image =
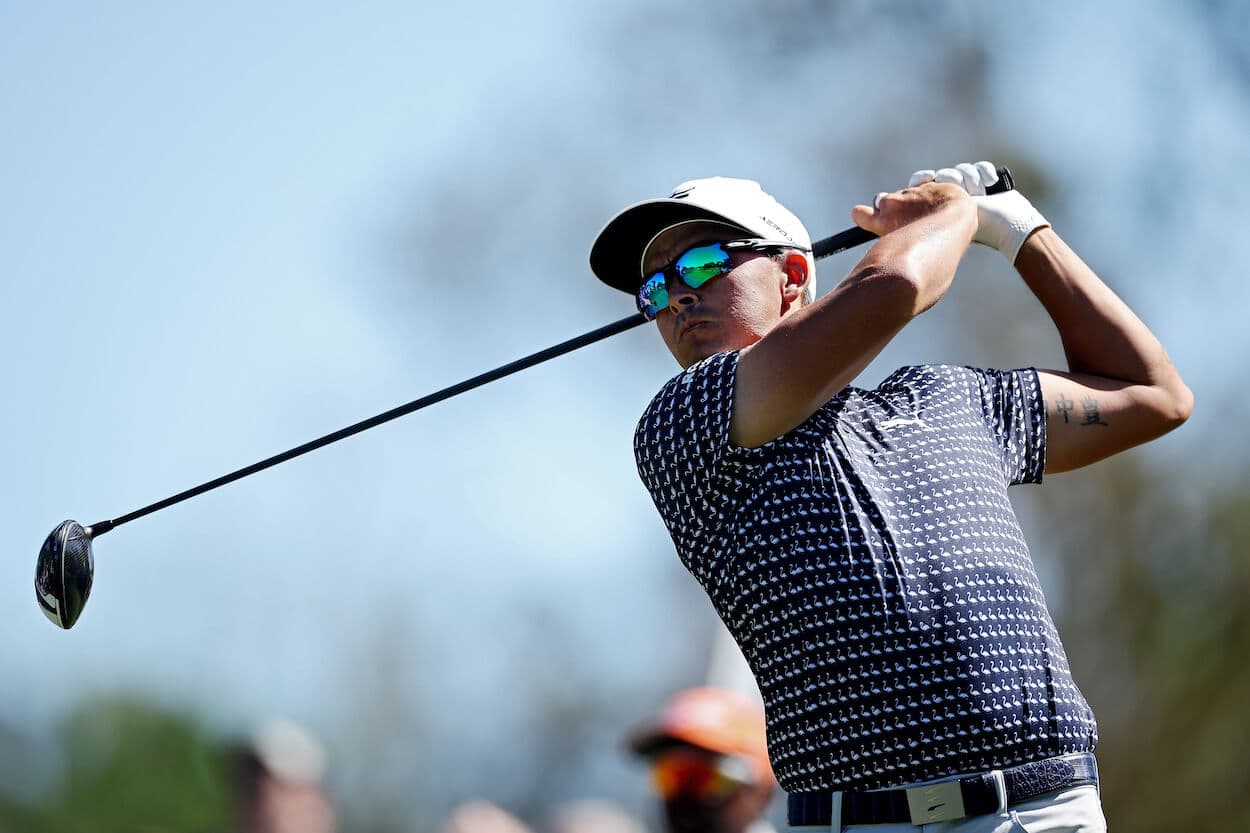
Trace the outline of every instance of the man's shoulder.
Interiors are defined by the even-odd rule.
[[[737,351],[728,351],[715,354],[699,361],[670,378],[659,390],[649,403],[643,414],[643,418],[658,410],[673,407],[674,402],[688,402],[695,392],[700,392],[700,397],[707,391],[724,388],[730,391],[738,355]]]
[[[879,391],[923,388],[956,384],[965,385],[979,373],[976,369],[968,366],[945,364],[903,365],[880,382],[874,390]]]
[[[931,364],[900,367],[873,390],[875,397],[900,402],[911,402],[924,407],[947,407],[970,408],[988,418],[1005,410],[1036,411],[1042,408],[1037,372],[1034,368],[1001,369],[945,364]]]
[[[704,466],[728,445],[729,425],[732,415],[734,373],[737,359],[736,350],[712,355],[692,365],[667,381],[652,399],[638,420],[634,436],[635,455],[641,466],[644,461],[658,461],[666,465],[676,458],[705,456]]]

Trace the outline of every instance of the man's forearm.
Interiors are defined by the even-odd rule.
[[[880,217],[865,205],[852,210],[857,223],[882,236],[841,284],[814,303],[785,315],[757,342],[742,350],[737,369],[731,441],[750,448],[770,441],[797,426],[854,379],[907,322],[937,301],[949,286],[956,267],[975,230],[975,204],[954,186],[928,186],[901,197],[885,199]]]
[[[960,261],[967,249],[976,230],[975,205],[966,200],[949,202],[931,214],[895,227],[873,225],[870,214],[853,212],[853,218],[861,225],[881,235],[880,239],[871,247],[848,277],[847,281],[854,281],[862,274],[892,273],[907,281],[915,292],[910,314],[915,317],[935,304],[949,288]]]
[[[1014,266],[1042,304],[1058,329],[1071,371],[1173,390],[1183,389],[1184,385],[1158,339],[1127,305],[1100,279],[1052,229],[1044,228],[1031,235],[1019,252]]]

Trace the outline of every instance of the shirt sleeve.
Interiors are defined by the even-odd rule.
[[[1031,368],[1006,371],[968,368],[978,383],[982,413],[999,451],[1006,481],[1010,485],[1041,482],[1045,465],[1045,407],[1037,371]]]
[[[638,424],[635,434],[635,456],[640,476],[680,552],[691,553],[723,524],[727,495],[733,487],[722,466],[729,444],[729,434],[738,352],[718,353],[696,364],[669,381],[652,400]]]

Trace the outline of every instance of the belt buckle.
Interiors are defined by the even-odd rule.
[[[911,822],[914,826],[963,818],[966,815],[960,782],[956,780],[931,785],[909,788],[906,793]]]

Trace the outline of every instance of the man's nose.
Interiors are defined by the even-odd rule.
[[[669,279],[668,284],[669,306],[674,312],[680,312],[683,308],[691,305],[698,300],[697,292],[682,281]]]

